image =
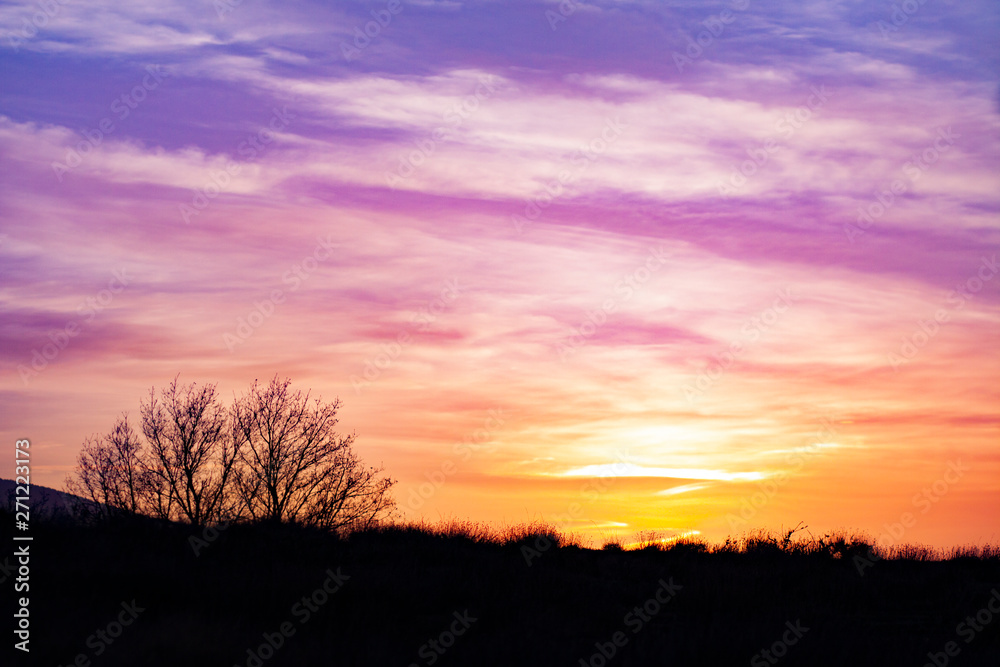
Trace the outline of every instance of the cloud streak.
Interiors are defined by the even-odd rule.
[[[943,544],[983,539],[983,506],[999,507],[995,457],[1000,281],[989,269],[1000,240],[1000,122],[997,78],[999,13],[991,3],[929,3],[897,26],[888,7],[851,3],[724,2],[686,5],[595,0],[552,22],[558,3],[406,2],[386,21],[386,2],[207,5],[193,2],[56,4],[42,19],[31,1],[0,7],[0,52],[6,71],[0,106],[0,361],[4,438],[32,437],[49,446],[39,482],[59,486],[82,440],[176,373],[238,393],[255,378],[281,373],[344,403],[343,426],[358,433],[360,450],[400,477],[403,497],[443,463],[491,408],[510,416],[491,447],[476,452],[413,516],[463,513],[489,519],[562,512],[592,479],[612,481],[591,504],[594,525],[619,526],[623,532],[668,526],[721,538],[725,514],[746,490],[790,468],[783,458],[825,441],[757,516],[763,524],[853,525],[877,531],[951,455],[972,463],[960,487],[913,532],[914,539]],[[26,385],[19,370],[77,320],[81,329]],[[134,278],[90,321],[79,311],[124,266]],[[810,442],[815,425],[834,414],[837,437]],[[633,463],[615,476],[602,464],[626,449]],[[462,287],[446,307],[429,310],[450,280]],[[777,293],[796,297],[772,318]],[[654,271],[641,271],[655,250],[663,258]],[[696,403],[683,390],[704,377]],[[663,489],[668,478],[696,482]],[[359,50],[346,59],[340,42]]]

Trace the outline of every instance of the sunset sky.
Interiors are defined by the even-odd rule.
[[[815,537],[837,527],[867,531],[883,541],[947,545],[1000,540],[1000,217],[1000,8],[992,1],[662,3],[649,1],[541,2],[394,0],[375,2],[48,2],[7,2],[0,6],[0,431],[4,443],[31,438],[34,483],[61,488],[85,436],[108,430],[121,411],[137,413],[139,396],[179,375],[182,382],[216,382],[226,398],[276,374],[342,405],[340,427],[357,433],[357,453],[399,480],[395,494],[407,519],[465,518],[501,523],[544,520],[597,540],[651,530],[716,540],[754,528],[806,525]]]

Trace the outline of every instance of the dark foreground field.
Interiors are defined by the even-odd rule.
[[[686,545],[630,551],[556,547],[544,538],[497,543],[452,529],[451,535],[401,529],[366,532],[342,539],[305,530],[233,526],[192,545],[190,527],[145,522],[120,526],[81,526],[68,521],[32,521],[30,555],[30,661],[14,649],[13,586],[17,575],[11,535],[14,516],[0,514],[6,626],[3,664],[62,665],[199,665],[259,667],[277,665],[883,665],[1000,665],[1000,564],[997,553],[939,561],[913,559],[877,560],[860,575],[857,564],[867,550],[843,544],[830,548],[782,546],[768,540],[744,542],[729,550]]]

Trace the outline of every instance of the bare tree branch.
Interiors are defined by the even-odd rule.
[[[389,494],[393,480],[375,478],[380,470],[364,469],[351,448],[355,435],[339,436],[335,430],[340,400],[325,404],[319,399],[310,402],[310,393],[290,390],[291,380],[281,381],[275,376],[266,387],[255,382],[248,393],[236,402],[232,414],[239,458],[237,488],[247,514],[256,521],[298,523],[333,529],[345,527],[387,516],[395,506]]]

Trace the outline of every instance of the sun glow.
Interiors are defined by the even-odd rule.
[[[704,480],[723,481],[757,481],[769,477],[771,473],[757,472],[732,472],[712,469],[656,467],[642,466],[630,463],[613,463],[609,464],[595,464],[572,469],[560,474],[565,477],[595,477],[599,478],[642,477],[651,477]]]

